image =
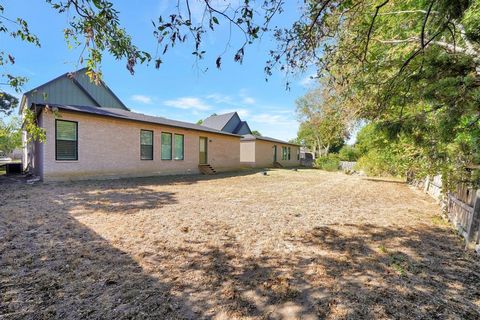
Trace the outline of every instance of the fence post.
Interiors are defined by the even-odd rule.
[[[473,240],[477,241],[479,239],[480,235],[479,236],[480,228],[480,190],[479,188],[476,192],[473,208],[471,223],[470,224],[467,231],[468,231],[467,238],[467,242],[469,242]]]
[[[430,176],[427,176],[424,180],[424,187],[423,185],[424,189],[424,193],[428,193],[430,181]]]

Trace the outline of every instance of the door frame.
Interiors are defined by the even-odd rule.
[[[208,137],[200,136],[199,139],[199,164],[204,164],[208,164]],[[205,162],[203,163],[201,161],[200,150],[200,146],[202,142],[202,140],[205,140]]]

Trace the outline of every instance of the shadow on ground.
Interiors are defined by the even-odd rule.
[[[0,315],[5,319],[140,319],[144,318],[161,319],[237,318],[308,319],[358,319],[362,318],[395,319],[479,319],[480,280],[478,259],[462,250],[462,243],[454,233],[438,226],[423,224],[415,228],[378,227],[373,225],[313,226],[308,233],[290,235],[283,240],[291,245],[290,251],[265,252],[255,255],[246,252],[228,227],[212,224],[214,231],[223,235],[223,243],[217,246],[202,246],[186,244],[181,247],[159,246],[153,254],[143,259],[142,265],[128,254],[120,250],[73,218],[71,213],[81,202],[86,208],[132,212],[145,208],[167,206],[177,202],[175,193],[153,191],[147,186],[156,183],[195,183],[205,178],[178,178],[126,180],[114,187],[106,182],[85,182],[68,187],[57,193],[48,192],[48,186],[19,186],[14,190],[2,192],[0,218]],[[43,197],[44,201],[35,202],[36,197]]]

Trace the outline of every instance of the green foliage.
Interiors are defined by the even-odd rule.
[[[342,161],[357,161],[359,156],[359,152],[357,150],[354,146],[346,145],[345,145],[338,151],[339,159]]]
[[[0,114],[2,113],[8,115],[10,115],[14,109],[18,104],[18,100],[16,97],[4,92],[0,92]]]
[[[355,2],[346,1],[339,5],[333,4],[320,14],[316,25],[309,29],[317,46],[298,51],[295,45],[288,52],[308,62],[310,58],[317,61],[324,89],[334,93],[335,104],[341,106],[345,114],[351,115],[358,120],[371,122],[360,134],[356,147],[360,154],[359,166],[371,174],[412,175],[419,177],[429,174],[441,173],[447,186],[452,183],[474,179],[475,175],[468,175],[464,168],[479,164],[480,104],[480,56],[478,31],[480,23],[479,1],[434,1],[412,0],[408,1],[392,0],[384,2],[367,0]],[[291,30],[300,42],[305,38],[302,29]],[[321,59],[315,60],[315,54],[321,45],[323,53]]]
[[[0,119],[0,150],[8,154],[17,148],[21,147],[22,143],[21,123],[19,119],[13,116],[8,122],[3,121],[5,120]]]
[[[252,135],[261,137],[263,135],[257,130],[252,130]]]
[[[316,154],[321,156],[328,154],[331,150],[338,151],[343,145],[345,140],[348,136],[346,128],[347,124],[347,120],[341,106],[336,104],[336,100],[332,98],[331,93],[318,88],[308,92],[305,96],[299,98],[296,102],[297,107],[296,112],[300,122],[299,130],[297,134],[297,141],[306,146]]]
[[[330,171],[337,171],[339,170],[340,162],[338,155],[332,153],[325,156],[318,157],[315,161],[315,167],[323,170]]]
[[[27,108],[26,107],[23,111],[23,127],[28,134],[27,136],[28,142],[32,141],[45,142],[46,140],[46,132],[44,128],[38,127],[37,122],[37,120],[35,112]]]

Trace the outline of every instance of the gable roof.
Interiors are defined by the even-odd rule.
[[[224,114],[211,116],[205,119],[202,124],[204,126],[218,130],[223,130],[223,129],[236,113],[237,112],[229,112],[231,113],[226,113]]]
[[[238,137],[242,137],[241,136],[214,129],[191,123],[169,119],[162,117],[146,115],[116,108],[101,108],[90,106],[78,106],[55,104],[35,104],[39,106],[54,108],[69,111],[90,114],[100,116],[115,118],[161,125],[167,126],[198,131],[207,132]]]
[[[241,134],[240,131],[244,126],[248,129],[248,133],[251,134],[251,130],[247,122],[245,121],[240,121],[236,128],[235,127],[234,133]],[[244,132],[243,135],[245,134]]]
[[[243,136],[240,141],[251,141],[260,140],[277,143],[282,144],[290,145],[295,146],[300,146],[300,145],[293,143],[269,137],[261,136],[256,136],[251,134],[243,135]]]
[[[24,93],[22,99],[20,106],[20,113],[26,104],[37,103],[60,104],[66,104],[79,103],[104,108],[110,108],[115,107],[120,109],[129,110],[126,106],[105,83],[101,79],[98,85],[92,83],[86,74],[87,68],[83,68],[74,72],[68,72],[61,75]]]

